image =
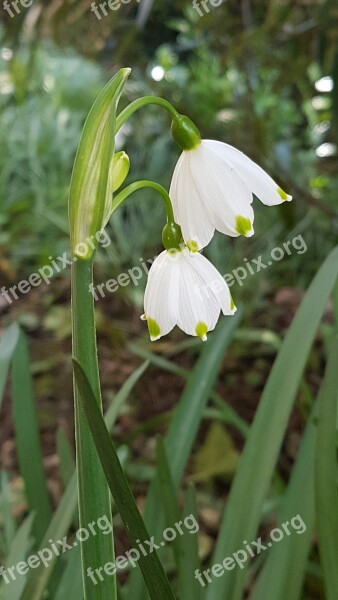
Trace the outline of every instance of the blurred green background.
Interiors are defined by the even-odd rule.
[[[292,203],[269,209],[255,200],[255,237],[231,239],[217,233],[206,253],[223,275],[243,265],[243,259],[268,258],[272,249],[301,234],[308,250],[300,254],[296,251],[230,289],[237,305],[242,305],[243,319],[219,374],[218,391],[250,423],[281,338],[291,322],[306,287],[337,240],[338,226],[337,186],[338,182],[338,12],[335,0],[227,0],[200,16],[189,1],[133,0],[99,19],[93,13],[90,0],[76,1],[54,0],[44,3],[36,2],[13,17],[1,7],[0,38],[0,283],[8,288],[68,250],[67,199],[72,165],[86,114],[99,91],[117,69],[129,65],[133,70],[119,108],[142,95],[160,95],[196,122],[205,138],[218,139],[238,147],[267,170],[294,199]],[[63,427],[71,441],[73,434],[69,298],[70,272],[66,269],[54,277],[50,285],[40,286],[11,304],[0,295],[1,329],[17,320],[29,334],[46,472],[55,505],[61,495],[54,432]],[[190,370],[201,346],[177,330],[153,346],[140,319],[146,275],[138,286],[123,287],[97,302],[99,348],[105,403],[139,363],[139,354],[149,349]],[[136,387],[118,423],[116,435],[128,474],[140,499],[152,474],[155,433],[162,430],[184,384],[179,376],[152,366]],[[115,214],[107,229],[111,243],[98,251],[95,275],[98,284],[156,255],[161,249],[161,230],[165,219],[162,203],[155,193],[145,190],[131,199]],[[171,138],[168,115],[155,106],[137,113],[118,136],[118,149],[126,149],[132,165],[126,184],[141,178],[152,179],[168,187],[179,152]],[[222,429],[226,441],[211,429],[213,421],[211,414],[200,430],[197,452],[206,454],[192,462],[190,475],[200,486],[206,555],[217,529],[218,505],[223,492],[219,485],[230,478],[243,441],[231,427]],[[317,391],[322,375],[325,348],[332,331],[332,311],[329,305],[310,360],[307,377],[291,421],[279,465],[281,480],[287,480],[309,408],[309,398]],[[11,478],[17,515],[22,515],[25,507],[16,459],[9,399],[3,405],[1,465]],[[321,588],[314,568],[309,581],[309,598],[317,598]],[[218,445],[222,443],[229,461],[215,469]]]

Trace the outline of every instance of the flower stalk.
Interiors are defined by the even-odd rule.
[[[111,522],[111,505],[109,491],[106,481],[87,422],[81,408],[80,390],[74,380],[75,420],[75,427],[80,527],[86,527],[92,522],[105,515]],[[96,333],[93,296],[88,291],[90,285],[93,281],[93,258],[87,261],[75,261],[72,267],[72,316],[73,356],[83,367],[93,390],[96,400],[102,412],[102,405],[96,343]],[[113,536],[91,536],[82,547],[82,562],[85,600],[116,597],[116,581],[115,577],[106,578],[93,588],[93,584],[87,576],[87,567],[98,568],[114,557]]]

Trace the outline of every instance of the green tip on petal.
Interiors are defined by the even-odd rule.
[[[236,307],[233,299],[230,293],[230,310],[232,311],[236,311]]]
[[[252,225],[250,219],[242,216],[237,216],[236,219],[236,224],[235,228],[236,232],[240,235],[248,236],[249,233],[252,232]]]
[[[208,329],[207,325],[203,322],[199,322],[196,327],[195,331],[197,336],[203,341],[206,341],[207,339],[207,335]]]
[[[199,249],[198,244],[195,240],[190,240],[186,242],[186,245],[190,251],[190,252],[194,253],[198,252]]]
[[[292,197],[287,194],[281,187],[277,188],[277,192],[283,201],[291,201],[292,199]]]
[[[148,327],[151,341],[155,341],[156,340],[160,337],[161,333],[160,328],[156,321],[154,319],[148,318],[147,319]]]

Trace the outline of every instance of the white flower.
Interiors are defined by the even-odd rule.
[[[163,251],[155,260],[150,270],[145,292],[144,305],[145,314],[140,318],[147,320],[151,340],[154,341],[167,334],[177,325],[187,334],[200,337],[204,342],[207,338],[207,332],[214,329],[218,320],[221,309],[224,315],[233,315],[236,310],[228,286],[216,268],[203,256],[198,253],[191,253],[185,246],[182,251]]]
[[[204,139],[197,148],[183,152],[176,166],[173,176],[170,191],[176,221],[180,224],[185,243],[192,250],[197,251],[207,245],[213,237],[215,229],[230,236],[244,235],[249,238],[254,232],[253,227],[254,213],[251,205],[254,193],[265,204],[270,206],[292,200],[265,171],[240,151],[231,146],[221,142]]]

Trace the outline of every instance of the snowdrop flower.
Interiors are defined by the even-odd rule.
[[[185,243],[192,251],[198,251],[209,243],[216,230],[233,237],[240,235],[248,237],[253,235],[254,214],[252,204],[254,194],[266,205],[271,206],[292,200],[265,171],[240,151],[229,145],[218,141],[206,140],[199,141],[196,137],[194,146],[186,146],[175,168],[170,189],[170,195],[173,204],[175,219],[180,225]]]
[[[164,250],[155,260],[150,270],[145,292],[144,305],[145,314],[141,318],[147,321],[151,340],[154,341],[167,334],[177,325],[186,333],[193,336],[199,336],[204,342],[207,338],[207,332],[215,329],[221,310],[224,315],[233,315],[236,310],[228,286],[218,271],[205,257],[198,253],[192,253],[182,244],[181,249],[169,250]]]

